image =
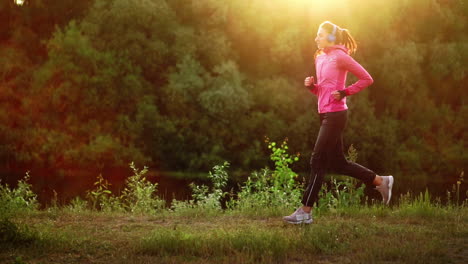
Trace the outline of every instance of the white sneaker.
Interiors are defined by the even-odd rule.
[[[299,207],[295,212],[288,216],[284,216],[283,219],[285,221],[292,224],[299,224],[304,223],[309,224],[313,222],[313,219],[310,213],[307,213],[303,211],[302,207]]]
[[[394,181],[394,179],[392,175],[388,175],[390,176],[381,176],[383,179],[381,185],[375,187],[374,189],[380,192],[382,196],[383,202],[383,203],[388,205],[391,198],[392,192],[392,188]]]

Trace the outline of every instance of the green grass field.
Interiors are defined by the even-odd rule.
[[[293,225],[282,222],[281,216],[292,212],[271,209],[253,212],[248,215],[231,210],[216,212],[193,210],[182,214],[165,210],[156,215],[117,213],[106,213],[88,210],[77,213],[65,208],[56,208],[23,212],[2,223],[1,229],[2,241],[0,255],[0,263],[228,263],[453,263],[468,263],[468,209],[464,207],[450,207],[432,206],[424,208],[410,207],[387,207],[373,205],[360,208],[324,213],[315,217],[315,223],[308,225]]]
[[[223,263],[412,263],[468,263],[468,200],[460,200],[460,187],[463,177],[458,181],[451,192],[447,191],[447,200],[444,204],[439,197],[432,197],[427,190],[418,194],[407,193],[393,196],[390,206],[383,205],[381,201],[364,196],[363,186],[359,187],[349,178],[341,179],[333,178],[329,189],[322,185],[319,202],[312,212],[314,224],[294,225],[284,222],[282,216],[291,214],[300,204],[300,198],[303,186],[294,184],[294,174],[287,165],[292,159],[283,158],[285,152],[274,148],[278,162],[274,171],[266,169],[252,173],[236,197],[221,203],[222,198],[228,195],[224,190],[228,175],[226,170],[228,163],[214,166],[208,177],[213,181],[212,187],[191,184],[193,200],[172,200],[169,207],[157,194],[157,185],[145,179],[146,168],[139,170],[131,164],[135,174],[127,179],[126,188],[118,195],[110,192],[106,180],[99,176],[93,189],[88,192],[85,200],[79,197],[65,204],[58,204],[55,196],[51,204],[41,209],[31,184],[27,183],[29,174],[14,188],[0,185],[0,263],[20,264],[45,263]]]

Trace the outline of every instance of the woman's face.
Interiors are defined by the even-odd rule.
[[[326,48],[324,47],[330,46],[336,44],[333,42],[329,42],[327,38],[327,37],[329,34],[328,32],[321,27],[320,27],[317,33],[317,35],[315,39],[316,44],[319,49]]]

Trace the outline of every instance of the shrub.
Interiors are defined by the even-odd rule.
[[[126,186],[122,193],[120,200],[127,211],[134,213],[148,213],[153,214],[158,210],[164,208],[165,204],[165,201],[156,196],[157,188],[157,183],[152,183],[145,178],[144,174],[146,174],[148,170],[146,166],[141,170],[138,170],[135,166],[133,162],[129,163],[134,173],[134,174],[126,180]]]
[[[28,171],[23,179],[19,180],[18,184],[16,188],[10,188],[8,184],[0,185],[0,217],[6,218],[16,213],[34,210],[38,209],[39,205],[37,200],[37,196],[32,190],[32,185],[28,183],[30,176]]]
[[[112,193],[109,189],[110,184],[111,185],[108,181],[103,178],[101,174],[97,177],[97,181],[94,183],[94,187],[95,186],[93,190],[89,190],[85,193],[87,198],[91,203],[93,209],[102,210],[104,210],[109,207],[110,199],[111,195],[112,197]]]
[[[69,206],[68,204],[67,208],[69,211],[78,213],[86,211],[88,208],[88,203],[87,201],[82,199],[78,196],[71,200]]]
[[[172,201],[171,209],[178,212],[185,211],[196,208],[205,210],[206,212],[213,211],[221,211],[222,208],[221,201],[226,195],[228,193],[221,190],[226,186],[228,178],[228,174],[226,170],[230,164],[228,161],[224,161],[224,163],[220,165],[216,165],[212,168],[214,172],[209,171],[208,177],[212,183],[212,187],[210,188],[205,185],[197,185],[192,182],[189,185],[192,190],[192,199],[185,201],[178,201],[174,199]]]
[[[299,155],[293,158],[288,152],[287,139],[285,139],[279,147],[275,142],[268,142],[268,148],[271,149],[270,159],[275,163],[274,171],[266,167],[258,171],[252,172],[238,194],[237,200],[228,201],[228,207],[239,210],[245,213],[250,212],[254,214],[263,213],[271,208],[274,210],[269,213],[276,215],[280,213],[278,209],[295,207],[299,205],[302,192],[302,186],[295,181],[297,175],[289,166],[294,162],[299,160]]]
[[[3,217],[0,221],[0,246],[13,246],[24,245],[32,243],[38,239],[38,232],[29,228],[28,226],[24,225],[19,225]]]
[[[129,163],[134,173],[134,174],[128,178],[125,183],[125,187],[120,196],[113,195],[109,188],[110,184],[100,174],[95,184],[95,188],[87,193],[86,197],[90,200],[93,208],[107,212],[122,212],[126,211],[134,213],[144,213],[153,214],[158,210],[164,208],[165,202],[156,195],[157,189],[157,183],[152,183],[146,179],[144,175],[148,172],[146,165],[142,170],[138,170],[135,166],[133,162]]]

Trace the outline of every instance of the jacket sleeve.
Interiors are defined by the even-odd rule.
[[[310,92],[318,96],[318,88],[316,83],[311,83],[313,84],[309,87],[308,88]],[[314,62],[316,69],[317,67],[316,60],[314,58]],[[314,82],[318,81],[315,78],[314,77]]]
[[[315,93],[313,94],[318,95],[317,89],[318,91],[317,84],[313,84],[308,88],[310,92]]]
[[[352,95],[359,92],[373,83],[373,79],[369,73],[355,60],[351,56],[347,54],[342,54],[344,55],[339,56],[337,62],[339,67],[348,71],[355,75],[359,80],[351,85],[350,85],[344,89],[346,95]]]

